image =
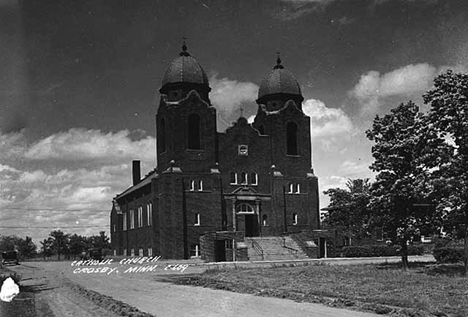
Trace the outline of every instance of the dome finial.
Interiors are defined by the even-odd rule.
[[[189,56],[191,55],[187,52],[186,39],[187,39],[186,36],[183,36],[182,39],[183,39],[182,52],[178,55],[183,56]]]
[[[281,64],[280,52],[278,49],[276,52],[277,57],[276,61],[277,65],[275,65],[274,69],[282,69],[284,68]]]

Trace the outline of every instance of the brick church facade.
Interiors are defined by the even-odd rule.
[[[116,255],[160,256],[171,259],[183,259],[200,256],[206,260],[247,260],[244,237],[255,237],[280,236],[296,232],[311,232],[319,228],[318,182],[311,165],[311,141],[310,118],[302,112],[303,97],[298,83],[291,73],[284,68],[279,57],[274,67],[261,84],[258,95],[258,110],[252,125],[242,116],[224,132],[216,132],[216,110],[209,100],[210,86],[205,72],[198,62],[189,54],[184,43],[182,51],[169,67],[163,77],[159,107],[156,116],[157,142],[157,168],[141,179],[139,161],[133,161],[133,186],[115,197],[110,217],[112,247]]]

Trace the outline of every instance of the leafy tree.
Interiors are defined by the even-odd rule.
[[[434,139],[445,139],[446,155],[440,157],[437,167],[438,175],[436,181],[445,191],[437,206],[442,216],[444,230],[457,238],[465,239],[464,276],[468,270],[468,74],[456,73],[448,71],[435,78],[434,83],[434,88],[424,95],[424,102],[430,105],[430,110],[428,115],[431,128],[436,132]]]
[[[60,255],[66,253],[68,249],[68,234],[66,234],[60,230],[53,230],[49,235],[52,240],[52,246],[53,250],[57,253],[58,257],[58,260],[60,260]]]
[[[90,237],[90,243],[93,248],[97,248],[106,249],[110,248],[110,238],[105,235],[105,231],[101,231],[100,230],[99,235],[95,235]]]
[[[69,250],[71,254],[74,258],[78,255],[79,255],[88,248],[88,239],[85,237],[75,234],[74,234],[69,237]]]
[[[41,250],[43,254],[44,260],[46,260],[46,258],[51,256],[54,254],[53,249],[53,241],[51,237],[45,239],[39,243],[41,243]]]
[[[333,188],[323,192],[330,197],[330,203],[327,208],[328,212],[325,216],[324,222],[324,226],[335,228],[352,235],[355,239],[362,239],[369,236],[370,223],[371,219],[368,205],[370,201],[370,184],[369,179],[349,179],[346,185],[347,189],[337,188]]]
[[[0,236],[0,251],[12,251],[16,249],[17,245],[18,237],[14,236]]]
[[[18,240],[18,250],[20,255],[25,258],[30,257],[32,257],[36,255],[36,251],[37,247],[32,241],[31,237],[26,236],[25,240],[21,238]]]
[[[414,206],[422,201],[426,201],[425,194],[428,186],[427,177],[431,170],[421,162],[427,157],[427,136],[428,132],[424,116],[419,112],[419,108],[412,101],[392,109],[390,113],[382,117],[378,116],[374,119],[372,129],[366,131],[367,137],[376,144],[372,146],[372,154],[375,160],[369,168],[378,173],[371,189],[372,196],[370,206],[373,211],[376,221],[391,240],[401,246],[403,268],[408,268],[408,254],[407,243],[415,236],[419,235],[421,227],[431,223],[433,216],[431,208],[421,208]]]

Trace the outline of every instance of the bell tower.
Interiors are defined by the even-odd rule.
[[[216,112],[209,99],[208,95],[211,90],[206,73],[199,63],[191,56],[184,41],[180,54],[170,65],[163,76],[160,102],[156,117],[157,139],[157,161],[158,169],[162,171],[174,165],[179,167],[185,172],[204,172],[214,165],[216,160]]]

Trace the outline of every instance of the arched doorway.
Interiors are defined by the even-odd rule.
[[[259,236],[259,224],[258,213],[256,213],[254,208],[248,203],[240,203],[236,209],[237,216],[238,230],[244,231],[246,237],[252,237]]]

